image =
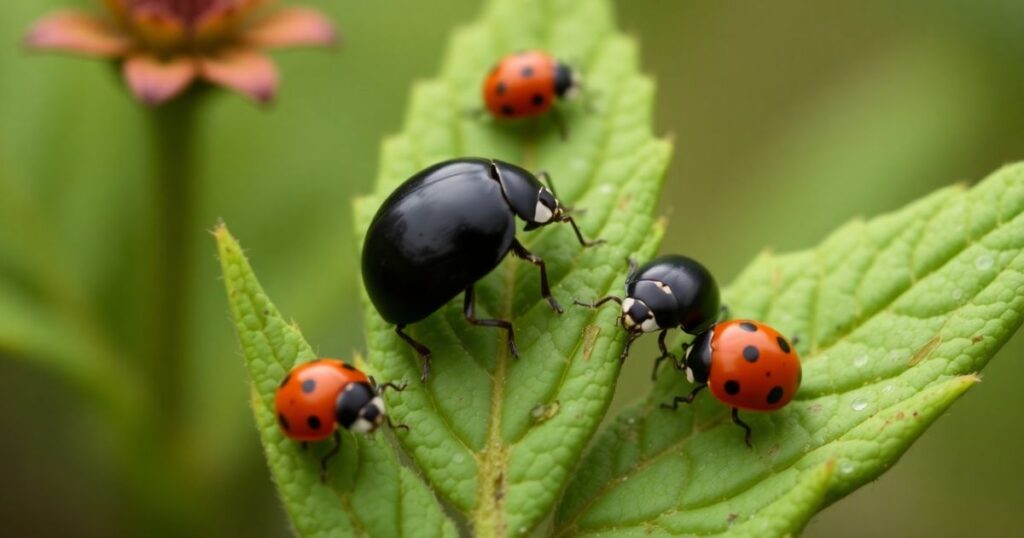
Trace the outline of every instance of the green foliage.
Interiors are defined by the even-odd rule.
[[[295,364],[317,358],[297,327],[286,322],[264,293],[240,247],[222,224],[213,232],[216,238],[232,315],[241,341],[253,387],[252,402],[255,417],[274,479],[297,531],[303,536],[394,536],[407,535],[428,536],[455,536],[455,529],[427,488],[410,470],[399,465],[396,455],[385,439],[343,433],[342,452],[332,461],[328,483],[320,483],[319,460],[331,443],[321,443],[310,450],[303,450],[300,444],[283,437],[277,424],[273,400],[278,383]]]
[[[512,257],[477,285],[479,315],[513,320],[521,357],[515,361],[506,353],[504,332],[470,327],[463,319],[460,299],[410,329],[413,335],[434,349],[434,373],[426,385],[419,384],[420,361],[367,302],[366,321],[370,363],[381,378],[409,381],[410,389],[387,399],[395,418],[415,426],[397,437],[437,492],[467,517],[476,534],[499,535],[530,530],[547,515],[610,403],[620,365],[618,356],[623,340],[612,309],[595,312],[570,306],[573,298],[591,298],[620,288],[629,255],[649,256],[655,251],[662,232],[652,216],[670,151],[670,145],[651,136],[652,82],[638,74],[635,43],[613,31],[609,2],[601,0],[502,2],[492,2],[481,21],[456,33],[440,78],[417,85],[403,132],[385,143],[375,194],[358,201],[356,211],[358,241],[384,197],[414,172],[441,160],[459,156],[486,156],[550,171],[562,202],[587,209],[579,220],[585,235],[608,240],[598,248],[581,249],[568,225],[552,225],[538,232],[518,234],[529,249],[546,260],[555,296],[569,309],[557,316],[539,296],[537,268]],[[571,127],[570,139],[562,140],[550,119],[514,124],[496,124],[465,112],[480,105],[479,78],[503,54],[537,46],[573,62],[586,74],[593,112],[576,102],[561,109]]]
[[[591,450],[557,510],[556,527],[561,534],[637,535],[720,534],[778,535],[799,530],[816,510],[882,474],[955,399],[980,379],[975,375],[1020,325],[1024,309],[1024,165],[1003,169],[969,191],[961,187],[944,189],[895,213],[842,227],[816,249],[781,256],[765,253],[724,293],[736,316],[764,320],[801,339],[798,348],[804,360],[804,382],[794,402],[778,413],[745,417],[754,429],[754,451],[742,446],[742,433],[729,422],[726,408],[704,395],[693,407],[673,413],[659,406],[689,389],[679,375],[663,375],[647,399],[623,412]]]
[[[410,382],[407,391],[386,396],[391,415],[413,427],[394,436],[426,481],[425,485],[383,444],[346,435],[345,464],[335,465],[330,488],[318,485],[316,456],[281,437],[269,408],[275,386],[292,364],[314,356],[294,327],[286,325],[261,292],[239,251],[222,227],[217,232],[232,305],[255,386],[254,406],[273,473],[300,534],[315,534],[350,528],[381,532],[370,524],[398,521],[373,512],[390,509],[407,517],[426,509],[434,528],[455,532],[431,498],[432,490],[480,536],[528,533],[558,504],[553,525],[556,534],[688,534],[779,535],[799,531],[819,509],[881,474],[959,396],[979,379],[974,375],[1016,329],[1024,309],[1020,229],[1024,207],[1024,168],[1007,168],[973,190],[946,189],[892,215],[845,226],[815,250],[782,256],[764,254],[725,293],[736,315],[764,320],[799,338],[805,362],[804,384],[794,403],[779,413],[747,416],[755,431],[755,450],[746,449],[725,408],[706,395],[692,407],[673,414],[659,405],[688,390],[681,375],[664,374],[646,400],[624,411],[584,457],[582,452],[605,414],[615,385],[624,335],[611,308],[596,312],[573,307],[559,317],[540,300],[535,267],[510,258],[477,285],[480,315],[513,320],[521,355],[517,361],[507,355],[503,332],[472,327],[464,322],[458,299],[410,330],[434,350],[434,374],[427,383],[419,384],[420,360],[365,301],[369,370],[382,380]],[[356,201],[356,236],[359,242],[381,201],[408,176],[436,161],[466,155],[493,157],[551,171],[564,202],[588,208],[580,223],[586,235],[608,240],[601,248],[581,249],[566,226],[552,226],[520,238],[548,262],[555,294],[563,303],[619,290],[628,256],[649,257],[655,252],[663,228],[652,216],[670,148],[650,134],[652,84],[637,74],[635,46],[614,32],[606,1],[529,3],[495,0],[479,22],[456,33],[440,78],[416,86],[405,128],[385,144],[375,193]],[[478,104],[478,75],[506,51],[541,46],[564,58],[578,58],[595,101],[592,113],[572,104],[563,108],[573,132],[566,142],[543,120],[498,125],[465,113]],[[351,512],[357,498],[378,497],[382,481],[410,491],[398,496],[411,506],[374,506],[367,514]],[[512,17],[520,23],[512,33],[504,23]]]

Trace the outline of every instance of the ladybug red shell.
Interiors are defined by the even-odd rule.
[[[579,78],[572,69],[556,60],[549,54],[540,50],[529,50],[506,56],[494,67],[485,79],[482,90],[484,102],[488,111],[495,117],[508,118],[524,118],[543,114],[549,110],[557,98],[571,98],[579,89]]]
[[[300,441],[319,441],[329,438],[338,426],[354,431],[370,432],[374,430],[386,419],[384,404],[370,380],[363,372],[339,360],[327,359],[318,359],[297,366],[282,380],[276,393],[275,408],[281,431],[289,438]]]
[[[768,325],[747,320],[734,320],[718,324],[712,328],[710,342],[710,371],[708,377],[708,385],[712,393],[717,399],[730,406],[751,411],[772,411],[787,405],[798,389],[801,379],[801,365],[796,352],[788,340]]]

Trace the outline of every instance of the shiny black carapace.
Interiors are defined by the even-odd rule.
[[[501,161],[479,158],[462,158],[439,163],[417,173],[403,183],[383,202],[368,230],[362,251],[362,276],[370,299],[385,320],[396,325],[396,333],[423,358],[422,380],[428,378],[431,362],[431,350],[402,331],[405,326],[424,319],[460,293],[464,294],[464,316],[470,324],[503,328],[507,331],[508,348],[513,356],[517,356],[512,323],[499,319],[476,319],[474,312],[474,284],[496,267],[509,252],[539,267],[541,294],[555,311],[562,313],[562,308],[550,292],[544,261],[527,250],[515,237],[516,216],[527,222],[523,230],[531,230],[554,222],[567,222],[571,224],[580,243],[587,247],[600,242],[585,240],[575,222],[556,198],[546,173],[538,174],[547,180],[546,188],[535,175],[520,167]]]
[[[689,334],[696,335],[702,333],[717,321],[721,314],[719,288],[713,276],[703,265],[689,257],[678,255],[666,255],[657,258],[638,268],[635,260],[629,260],[630,268],[625,284],[625,298],[613,296],[605,297],[592,304],[576,301],[577,305],[595,308],[613,300],[621,305],[620,323],[629,335],[620,359],[625,359],[634,340],[644,333],[660,331],[658,342],[662,355],[655,361],[654,372],[663,360],[672,356],[666,347],[665,338],[669,330],[677,327]]]

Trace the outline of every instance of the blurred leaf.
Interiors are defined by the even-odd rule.
[[[660,408],[660,404],[689,391],[681,375],[663,375],[647,400],[627,410],[601,437],[582,464],[586,470],[571,484],[556,516],[556,527],[562,535],[704,534],[781,534],[798,531],[816,510],[882,474],[955,399],[979,379],[974,375],[1020,326],[1024,308],[1024,164],[1003,169],[969,191],[959,187],[941,190],[897,212],[865,222],[856,221],[840,229],[816,249],[782,256],[762,255],[725,293],[737,316],[763,320],[801,338],[799,349],[805,358],[803,384],[793,404],[778,413],[746,416],[754,431],[755,451],[744,447],[741,431],[728,421],[727,408],[705,395],[691,408],[675,413]],[[836,465],[823,489],[806,474],[826,463]]]
[[[651,136],[652,82],[638,74],[635,44],[614,31],[610,5],[604,0],[519,1],[499,0],[490,3],[480,21],[455,34],[440,78],[417,85],[403,133],[385,142],[376,193],[356,202],[356,228],[359,242],[383,199],[408,176],[437,161],[460,156],[492,157],[551,172],[563,202],[588,209],[579,223],[587,236],[605,238],[609,243],[593,249],[581,249],[568,226],[551,226],[531,234],[520,234],[529,249],[546,260],[555,296],[565,305],[575,297],[591,298],[619,287],[629,255],[649,256],[654,252],[663,232],[652,216],[671,146]],[[460,298],[409,330],[434,350],[434,369],[428,384],[419,384],[420,361],[366,301],[369,360],[384,379],[410,380],[410,390],[389,396],[389,408],[399,420],[416,426],[398,437],[435,489],[468,517],[476,534],[487,535],[528,532],[551,508],[612,398],[624,336],[615,325],[615,312],[570,308],[560,317],[540,298],[537,268],[518,260],[508,260],[476,286],[480,316],[510,319],[515,325],[520,358],[509,360],[502,332],[470,327],[463,318]],[[561,140],[550,119],[507,123],[484,120],[466,112],[480,106],[480,79],[503,54],[532,47],[543,48],[581,68],[595,112],[572,103],[560,107],[570,129],[569,140]],[[536,409],[549,409],[536,420],[530,412]]]
[[[269,464],[283,501],[299,534],[303,536],[397,536],[407,534],[421,536],[456,536],[456,531],[424,484],[409,470],[399,465],[396,455],[385,440],[344,432],[342,452],[331,463],[329,484],[320,483],[318,459],[329,447],[327,442],[304,452],[299,443],[287,439],[280,432],[273,409],[275,391],[280,381],[295,364],[317,358],[296,326],[287,323],[263,292],[238,244],[222,224],[215,231],[231,312],[241,340],[252,383],[252,400],[255,417]]]

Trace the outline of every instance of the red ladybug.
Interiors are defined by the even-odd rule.
[[[282,380],[276,392],[275,405],[279,427],[286,437],[299,441],[322,441],[334,435],[335,445],[321,461],[321,480],[325,480],[327,463],[339,451],[341,440],[339,427],[355,432],[369,433],[374,431],[385,422],[392,423],[386,414],[381,394],[384,388],[405,389],[388,383],[377,386],[372,379],[356,368],[342,361],[333,359],[317,359],[297,366]]]
[[[543,114],[550,109],[556,98],[569,99],[579,93],[580,81],[576,72],[547,53],[539,50],[530,50],[506,56],[494,67],[485,80],[483,86],[483,99],[489,112],[495,117],[504,118],[524,118]]]
[[[685,348],[682,366],[688,379],[697,385],[688,395],[676,397],[671,405],[663,405],[676,410],[679,403],[691,403],[699,391],[708,386],[716,399],[732,407],[732,421],[745,430],[745,442],[750,446],[751,429],[738,417],[739,410],[764,412],[778,409],[786,405],[793,398],[801,382],[801,367],[799,357],[790,342],[772,327],[756,321],[746,320],[732,320],[719,323],[700,334]]]

